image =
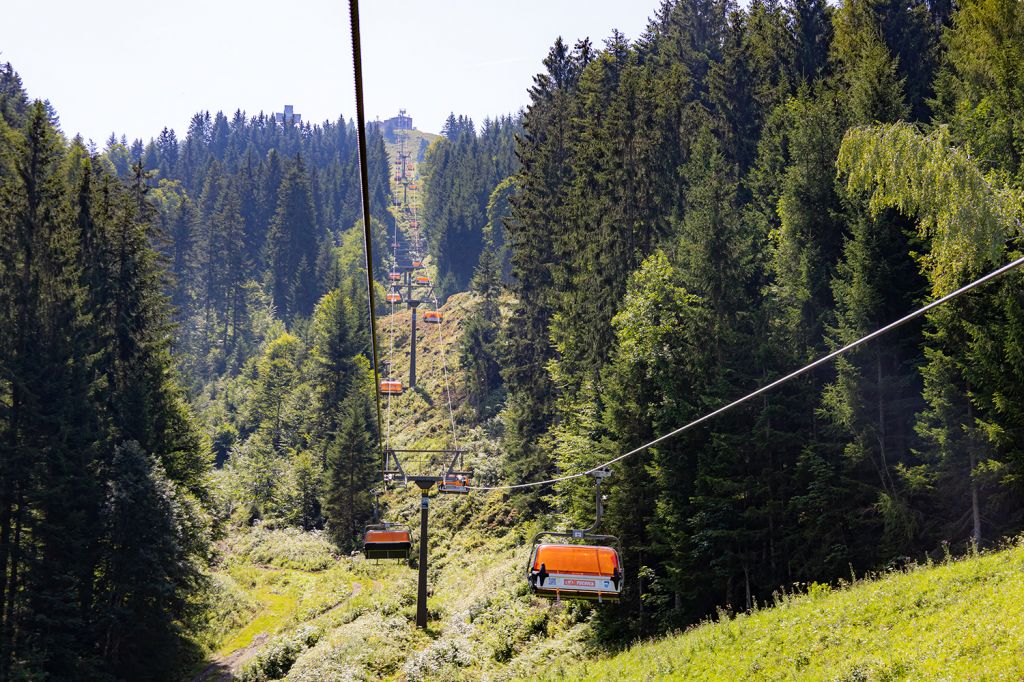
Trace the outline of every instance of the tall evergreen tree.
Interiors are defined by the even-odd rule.
[[[267,239],[265,257],[269,268],[270,286],[275,304],[283,317],[290,320],[298,315],[306,316],[311,313],[317,297],[314,269],[317,260],[320,231],[316,223],[309,177],[303,159],[298,155],[285,172],[279,188],[277,206]]]
[[[515,181],[520,191],[513,203],[513,218],[506,223],[511,249],[512,289],[517,301],[510,315],[510,322],[503,332],[507,349],[503,378],[509,390],[506,424],[511,478],[522,479],[545,474],[551,463],[537,448],[535,439],[545,428],[551,413],[553,387],[544,366],[551,357],[547,342],[547,328],[552,310],[552,270],[555,254],[551,228],[560,222],[564,188],[571,179],[569,132],[572,94],[577,85],[580,71],[590,61],[592,54],[589,43],[581,43],[572,51],[559,38],[544,61],[546,72],[536,76],[530,92],[531,104],[524,116],[525,132],[517,152],[522,167]]]
[[[377,435],[367,388],[371,381],[368,363],[363,359],[355,365],[351,388],[340,408],[340,415],[335,436],[329,444],[327,454],[327,488],[325,509],[328,517],[328,528],[341,549],[351,549],[357,546],[362,528],[371,518],[372,502],[369,483],[377,478],[379,457],[372,446]]]

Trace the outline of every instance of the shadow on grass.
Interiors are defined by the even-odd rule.
[[[428,407],[433,407],[434,403],[433,399],[427,391],[419,383],[412,390],[417,395],[426,403]]]
[[[207,664],[199,673],[192,678],[191,682],[228,682],[233,679],[233,675],[230,662],[217,660]]]

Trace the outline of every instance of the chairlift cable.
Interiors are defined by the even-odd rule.
[[[393,377],[394,367],[395,325],[395,302],[391,300],[390,304],[389,327],[389,350],[388,361],[389,379]],[[390,439],[392,420],[392,394],[389,389],[387,400],[387,405],[386,420],[387,428],[386,432],[385,459],[387,458],[387,451],[390,450]]]
[[[447,400],[454,450],[460,450],[454,414],[453,404],[449,374],[447,366],[445,341],[443,329],[443,317],[438,325],[438,335],[443,373],[445,389]],[[435,311],[439,313],[439,302],[432,284],[431,289],[431,295],[433,300]]]
[[[924,314],[929,311],[1017,268],[1024,264],[1023,256],[926,305],[804,366],[694,420],[680,427],[586,471],[543,480],[516,484],[492,486],[470,486],[470,490],[509,490],[543,486],[579,478],[616,463],[652,447],[711,419],[818,367]]]
[[[358,0],[350,0],[350,24],[352,44],[357,120],[357,140],[362,212],[364,227],[364,248],[371,340],[371,347],[377,422],[378,429],[377,434],[378,445],[383,447],[381,436],[383,429],[383,421],[379,388],[380,380],[373,274],[372,230],[370,216],[370,205],[365,117]]]

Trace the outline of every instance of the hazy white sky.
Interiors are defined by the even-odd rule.
[[[0,63],[10,61],[22,77],[31,97],[48,98],[58,110],[64,131],[103,143],[112,131],[147,140],[167,125],[183,135],[192,114],[200,110],[274,112],[291,103],[306,122],[355,116],[347,0],[0,0]],[[484,117],[513,112],[526,104],[528,86],[557,35],[570,43],[587,35],[598,47],[615,27],[633,41],[644,29],[659,0],[363,0],[360,5],[367,118],[388,118],[404,106],[419,129],[437,133],[449,111],[470,115],[479,125]]]

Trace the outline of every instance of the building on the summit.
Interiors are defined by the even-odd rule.
[[[284,105],[284,111],[275,113],[275,118],[278,123],[286,123],[297,124],[301,123],[301,114],[295,113],[293,105]]]
[[[408,116],[405,109],[400,109],[397,116],[378,122],[382,133],[385,137],[391,140],[395,140],[395,132],[401,130],[414,130],[413,123],[411,116]]]

